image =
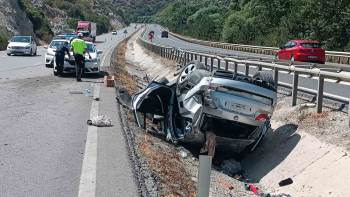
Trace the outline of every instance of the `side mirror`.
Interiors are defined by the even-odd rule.
[[[97,50],[97,54],[102,54],[104,52],[101,50]]]

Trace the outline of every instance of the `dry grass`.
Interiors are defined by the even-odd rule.
[[[154,137],[147,134],[146,135],[139,144],[138,147],[142,154],[148,158],[149,165],[152,170],[158,174],[160,180],[165,192],[164,196],[173,196],[190,197],[195,196],[195,188],[194,183],[191,179],[191,176],[187,173],[183,162],[181,161],[177,152],[170,148],[165,146],[157,146],[157,143],[153,141]]]
[[[133,94],[137,92],[138,90],[137,84],[135,81],[134,77],[129,74],[126,69],[126,68],[128,65],[125,60],[125,55],[127,42],[125,41],[119,45],[116,56],[116,60],[113,61],[113,65],[114,73],[115,76],[117,81],[125,88],[127,89],[130,94]]]

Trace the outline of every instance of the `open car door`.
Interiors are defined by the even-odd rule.
[[[153,81],[144,90],[139,93],[134,95],[132,99],[132,108],[134,113],[135,119],[139,127],[145,127],[146,114],[149,115],[161,117],[162,121],[162,129],[168,140],[172,140],[176,139],[174,132],[175,127],[174,122],[174,104],[176,100],[174,88],[168,86],[157,82]]]

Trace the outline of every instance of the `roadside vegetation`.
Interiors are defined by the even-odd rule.
[[[258,45],[271,46],[278,46],[291,39],[311,39],[320,40],[327,50],[350,51],[350,1],[345,1],[331,0],[327,1],[311,0],[177,0],[158,13],[154,20],[168,27],[173,31],[190,36],[202,39],[234,43]]]
[[[5,50],[8,43],[9,37],[9,36],[8,32],[2,29],[0,31],[0,50]]]
[[[27,14],[29,18],[33,24],[34,32],[38,38],[42,39],[40,40],[48,41],[52,38],[53,34],[51,30],[49,25],[49,21],[43,12],[32,4],[31,0],[18,0],[20,6]]]

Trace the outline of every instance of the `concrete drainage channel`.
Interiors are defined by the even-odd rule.
[[[285,107],[290,102],[290,98],[279,94],[279,101],[272,124],[274,129],[255,152],[243,159],[241,166],[244,174],[255,183],[246,190],[243,183],[235,180],[241,178],[233,172],[239,171],[239,164],[233,160],[222,162],[227,164],[228,168],[237,168],[227,172],[230,176],[224,175],[217,171],[223,171],[225,165],[216,165],[212,171],[212,179],[210,191],[213,196],[254,196],[255,186],[259,187],[261,193],[268,191],[270,196],[281,196],[288,194],[295,196],[346,196],[346,185],[341,182],[350,178],[345,166],[350,166],[350,161],[347,151],[343,148],[330,145],[333,139],[333,144],[346,144],[347,128],[338,125],[346,125],[347,119],[340,114],[329,114],[335,112],[326,112],[321,115],[315,115],[308,103],[290,109]],[[158,171],[147,166],[147,162],[139,152],[140,145],[138,141],[140,136],[144,138],[152,138],[152,135],[144,134],[141,130],[134,128],[134,124],[127,109],[120,107],[122,120],[126,138],[130,149],[130,153],[135,169],[136,178],[140,186],[140,196],[156,196],[160,193],[164,195],[174,194],[164,188],[165,181]],[[190,186],[196,188],[197,180],[198,160],[190,158],[191,153],[181,147],[171,146],[162,140],[156,141],[145,140],[152,146],[158,146],[167,147],[178,154],[183,152],[189,159],[183,159],[182,156],[177,157],[186,164],[182,173],[192,179]],[[140,69],[128,68],[133,72],[139,69],[140,73],[149,73],[149,78],[160,73],[158,66],[153,63],[149,69],[146,65]],[[165,73],[173,73],[170,68],[164,66],[172,63],[151,54],[144,52],[163,63],[163,69]],[[344,130],[339,138],[343,142],[334,141],[334,134],[326,131],[332,128],[336,130]],[[141,60],[135,64],[147,64],[146,58],[139,54],[135,54]],[[140,76],[133,81],[141,81],[137,85],[141,87],[146,84]],[[176,196],[195,196],[195,190],[191,190],[190,194]],[[148,132],[159,133],[151,127]],[[167,180],[170,186],[174,181]],[[281,188],[279,184],[284,185],[288,185]],[[221,151],[224,156],[227,152]],[[332,177],[327,179],[323,177]],[[172,189],[177,188],[175,185]]]

